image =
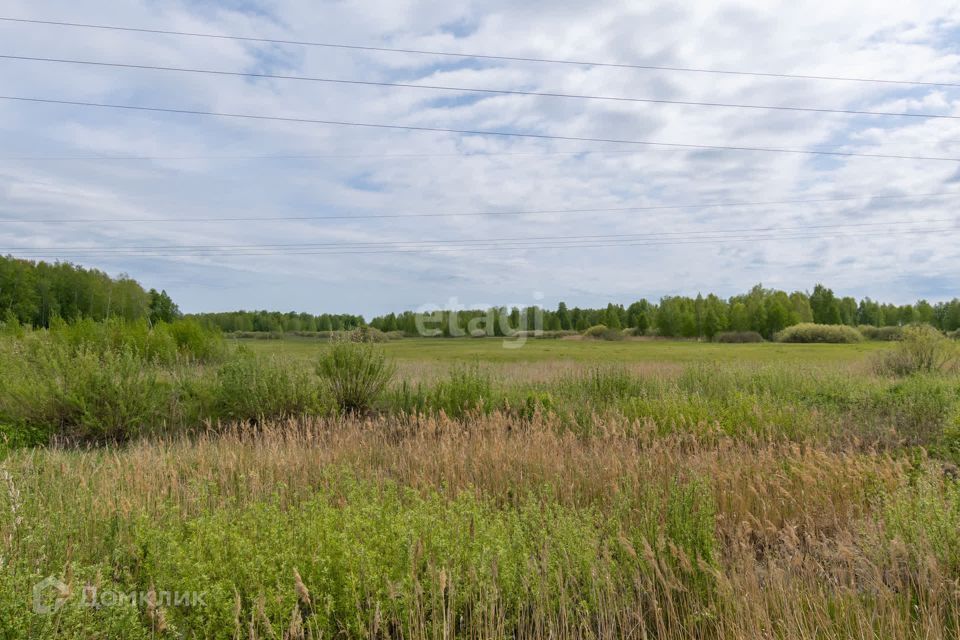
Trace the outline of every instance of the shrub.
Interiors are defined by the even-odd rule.
[[[487,411],[491,409],[492,384],[490,376],[477,365],[469,367],[457,367],[452,370],[448,378],[440,382],[433,391],[430,400],[435,410],[442,410],[450,417],[461,418],[472,412],[482,409]]]
[[[956,340],[960,340],[960,329],[959,329],[946,333],[947,337]]]
[[[878,373],[902,376],[917,373],[928,373],[939,372],[955,366],[957,347],[938,330],[928,325],[914,325],[903,329],[903,339],[890,351],[882,354],[875,360],[875,368]]]
[[[856,328],[866,339],[878,341],[897,341],[902,339],[903,335],[903,329],[898,326],[893,326],[877,327],[870,325],[861,325]]]
[[[387,337],[385,333],[374,327],[364,326],[354,330],[349,333],[348,338],[351,342],[366,343],[378,343],[387,341]]]
[[[591,327],[584,331],[584,337],[612,341],[622,340],[626,337],[622,330],[608,328],[604,325],[600,324]]]
[[[237,339],[249,339],[272,340],[276,340],[283,339],[284,333],[279,331],[271,332],[245,331],[237,331],[227,334],[227,337]],[[294,332],[294,335],[301,335],[302,332]],[[300,336],[302,337],[311,337],[309,336]]]
[[[896,538],[904,544],[909,569],[915,578],[930,566],[930,556],[937,559],[951,576],[960,572],[960,483],[951,482],[941,485],[927,477],[921,477],[918,481],[901,489],[885,501],[882,516],[887,534],[891,540]]]
[[[583,335],[586,337],[599,337],[608,331],[608,327],[602,324],[598,324],[590,327],[588,329],[584,330]]]
[[[56,433],[83,441],[111,441],[124,440],[157,427],[170,418],[172,383],[160,377],[156,369],[145,365],[144,360],[130,347],[98,353],[92,348],[82,347],[76,352],[64,344],[30,335],[30,340],[7,349],[2,353],[3,371],[0,380],[0,422],[18,426],[33,439],[48,439]]]
[[[338,341],[331,344],[322,355],[317,365],[317,372],[326,385],[340,411],[346,413],[362,412],[369,409],[392,378],[396,367],[388,363],[382,350],[368,342],[354,342]]]
[[[316,389],[308,373],[298,368],[293,368],[274,358],[257,358],[244,350],[217,370],[214,392],[213,413],[216,417],[232,420],[253,420],[290,417],[309,413],[320,408]]]
[[[719,333],[714,336],[714,342],[725,343],[756,343],[763,342],[763,338],[761,334],[755,331],[728,331]]]
[[[160,326],[165,327],[176,342],[178,351],[183,355],[202,362],[210,362],[220,360],[225,355],[225,346],[220,331],[216,329],[206,328],[195,320],[187,319]]]
[[[863,335],[851,327],[844,325],[828,325],[809,323],[802,323],[785,328],[774,337],[777,342],[798,343],[855,343],[863,340]]]

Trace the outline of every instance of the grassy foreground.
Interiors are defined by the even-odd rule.
[[[369,418],[338,417],[318,391],[313,414],[213,423],[198,431],[156,431],[122,446],[13,449],[0,462],[0,638],[326,638],[331,637],[476,638],[954,638],[960,636],[960,492],[955,464],[960,457],[960,377],[945,373],[896,378],[875,374],[868,362],[875,345],[714,345],[646,343],[533,342],[511,352],[495,341],[425,340],[386,344],[399,369]],[[302,373],[320,344],[262,341],[252,346],[277,367]],[[33,610],[33,585],[49,575],[63,582],[62,606],[48,614]],[[252,393],[242,382],[261,370],[249,366],[235,373],[238,396]],[[199,601],[177,602],[182,593],[201,594]],[[106,601],[104,594],[127,594],[130,600]]]

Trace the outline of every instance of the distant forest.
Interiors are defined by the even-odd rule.
[[[960,299],[932,304],[924,300],[906,306],[883,303],[867,298],[837,297],[832,290],[818,283],[811,293],[797,291],[789,293],[756,285],[749,292],[726,299],[713,295],[669,296],[652,303],[644,298],[627,306],[612,303],[603,308],[570,308],[562,301],[556,309],[503,308],[458,311],[455,326],[465,330],[472,318],[493,318],[494,334],[503,335],[506,330],[533,330],[534,309],[538,310],[545,331],[583,331],[600,323],[611,329],[632,329],[635,333],[668,337],[709,338],[722,331],[756,331],[767,338],[789,326],[804,322],[840,325],[898,326],[917,322],[930,324],[944,331],[960,330]],[[146,290],[136,281],[124,275],[114,278],[100,271],[65,263],[36,262],[0,256],[0,320],[46,328],[54,318],[70,321],[82,318],[169,321],[182,315],[165,291]],[[226,332],[313,332],[351,330],[368,324],[361,315],[257,311],[192,314],[203,323]],[[383,331],[417,335],[417,314],[411,310],[372,318],[368,325]],[[450,311],[434,312],[431,324],[443,335],[451,335]]]
[[[546,331],[582,331],[601,324],[611,329],[633,329],[635,333],[671,337],[711,337],[723,331],[755,331],[768,338],[786,327],[805,322],[839,325],[897,326],[913,323],[927,323],[946,331],[960,329],[960,300],[931,304],[923,300],[911,305],[897,305],[877,302],[869,298],[837,297],[831,289],[819,284],[809,293],[797,291],[792,293],[755,286],[747,293],[724,299],[712,294],[693,297],[668,296],[655,303],[642,299],[627,306],[610,303],[604,308],[569,308],[562,301],[555,310],[542,310],[542,329]],[[497,334],[503,335],[502,325],[515,329],[531,329],[535,307],[492,310]],[[384,331],[401,331],[407,334],[416,335],[416,313],[408,311],[374,318],[369,325]],[[472,319],[491,314],[489,310],[457,311],[457,322],[463,330]],[[430,323],[446,335],[450,334],[449,312],[439,312],[435,321]]]
[[[67,263],[36,262],[0,256],[0,321],[11,322],[38,327],[48,327],[55,318],[70,321],[86,318],[101,320],[108,318],[119,318],[130,320],[170,321],[180,316],[180,311],[165,291],[146,290],[136,281],[124,275],[114,279],[97,269],[87,269]]]

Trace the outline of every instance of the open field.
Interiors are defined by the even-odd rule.
[[[490,363],[569,361],[580,363],[627,363],[646,362],[669,363],[724,362],[788,362],[818,364],[840,362],[858,362],[890,345],[880,342],[866,342],[854,344],[793,344],[771,343],[749,344],[720,344],[705,342],[637,339],[612,342],[589,340],[550,339],[528,340],[521,348],[506,348],[514,342],[498,338],[469,339],[414,338],[385,342],[383,347],[390,357],[402,362],[450,363],[476,360]],[[307,338],[285,338],[280,340],[239,340],[235,341],[259,352],[314,359],[325,346],[324,341]]]
[[[182,340],[205,359],[187,367],[181,360],[112,355],[101,333],[66,329],[4,340],[7,373],[0,377],[0,413],[9,429],[56,415],[66,433],[96,435],[117,414],[140,430],[94,448],[54,447],[13,448],[0,461],[0,637],[221,638],[954,638],[960,634],[960,489],[960,376],[947,371],[901,376],[875,372],[876,357],[894,345],[730,345],[671,342],[530,341],[520,349],[504,349],[500,340],[404,340],[375,345],[397,369],[366,410],[351,416],[337,412],[337,395],[313,367],[331,348],[313,340],[252,340],[215,349],[193,334]],[[32,394],[20,391],[26,366],[73,372],[44,388],[28,380]],[[33,586],[50,575],[60,582],[43,602],[64,603],[49,614],[33,610]],[[158,350],[147,334],[121,334],[120,342]]]

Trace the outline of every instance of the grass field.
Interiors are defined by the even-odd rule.
[[[881,342],[851,345],[703,344],[689,342],[544,340],[505,350],[500,340],[402,340],[381,345],[395,373],[365,412],[346,416],[336,411],[336,396],[312,370],[330,346],[310,339],[245,341],[205,364],[186,369],[175,360],[150,377],[110,355],[71,371],[90,378],[96,404],[83,400],[84,413],[66,412],[60,404],[84,396],[85,385],[43,401],[49,391],[21,393],[18,381],[0,375],[0,416],[60,415],[89,430],[118,412],[132,417],[150,389],[162,388],[163,415],[180,417],[117,445],[14,448],[0,460],[0,637],[127,638],[903,638],[947,639],[960,636],[960,376],[947,371],[898,376],[876,372],[877,354],[898,348]],[[33,587],[49,576],[58,582],[43,602],[63,603],[48,613],[33,609]],[[199,429],[188,427],[202,414],[219,417]],[[109,384],[125,391],[106,396]]]
[[[383,347],[390,357],[399,361],[441,363],[476,361],[493,363],[563,361],[582,363],[625,363],[648,362],[681,363],[712,362],[791,362],[821,364],[862,361],[869,355],[890,346],[880,342],[866,342],[854,344],[794,344],[772,343],[746,344],[722,344],[687,341],[652,340],[627,340],[615,342],[591,340],[547,339],[529,340],[518,349],[512,341],[494,338],[470,339],[413,338],[383,343]],[[234,341],[260,352],[314,360],[325,345],[324,341],[307,338],[286,338],[279,340],[238,340]]]

